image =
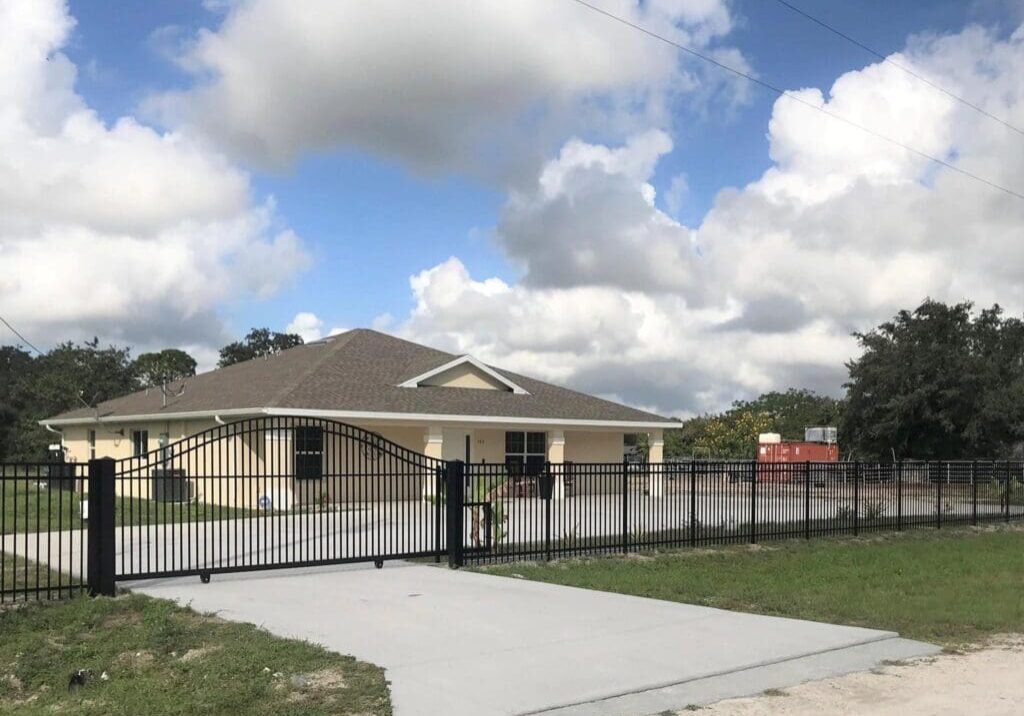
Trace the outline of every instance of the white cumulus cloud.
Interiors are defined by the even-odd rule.
[[[276,291],[309,263],[301,242],[278,218],[272,201],[254,198],[248,175],[205,144],[177,131],[159,132],[129,116],[107,125],[75,91],[76,68],[61,51],[75,25],[64,4],[55,0],[13,0],[0,4],[0,302],[6,317],[42,343],[94,336],[146,346],[180,345],[215,346],[226,338],[217,311],[225,301],[247,295],[265,297]]]

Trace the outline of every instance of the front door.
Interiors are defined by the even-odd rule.
[[[446,460],[462,460],[468,463],[472,461],[471,456],[472,430],[459,428],[443,428],[443,438],[442,457]]]

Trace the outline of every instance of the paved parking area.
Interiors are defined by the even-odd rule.
[[[305,639],[386,667],[397,716],[481,716],[523,714],[650,714],[873,667],[885,659],[903,659],[937,652],[934,646],[901,639],[893,633],[731,612],[409,563],[390,563],[380,570],[362,566],[219,575],[205,586],[196,578],[180,578],[124,584],[139,592],[176,601],[229,619],[254,623],[280,635]]]

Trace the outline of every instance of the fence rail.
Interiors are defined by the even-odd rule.
[[[762,463],[746,461],[702,461],[650,464],[616,463],[592,464],[549,464],[535,475],[508,477],[503,466],[467,464],[462,554],[449,548],[449,563],[460,564],[571,556],[605,552],[627,552],[670,547],[689,547],[908,529],[1024,519],[1024,462],[986,460],[883,463],[847,462]]]
[[[447,556],[450,565],[711,545],[1024,520],[1024,462],[995,460],[880,463],[771,463],[712,461],[649,464],[617,463],[558,463],[529,467],[428,459],[331,424],[303,421],[300,428],[320,427],[316,442],[325,455],[314,478],[290,450],[277,455],[272,450],[281,434],[259,452],[258,470],[241,451],[248,445],[265,445],[266,424],[239,424],[171,451],[121,460],[101,459],[85,464],[0,464],[0,602],[63,597],[83,592],[113,594],[116,581],[251,570],[370,561]]]

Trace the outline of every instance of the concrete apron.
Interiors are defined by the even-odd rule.
[[[562,716],[592,714],[651,714],[870,668],[886,661],[936,654],[938,647],[898,638],[896,633],[740,613],[406,563],[388,563],[383,570],[356,566],[214,576],[210,585],[188,577],[124,584],[135,591],[172,600],[228,619],[256,624],[280,636],[304,639],[386,668],[397,716],[480,716],[545,713]]]

